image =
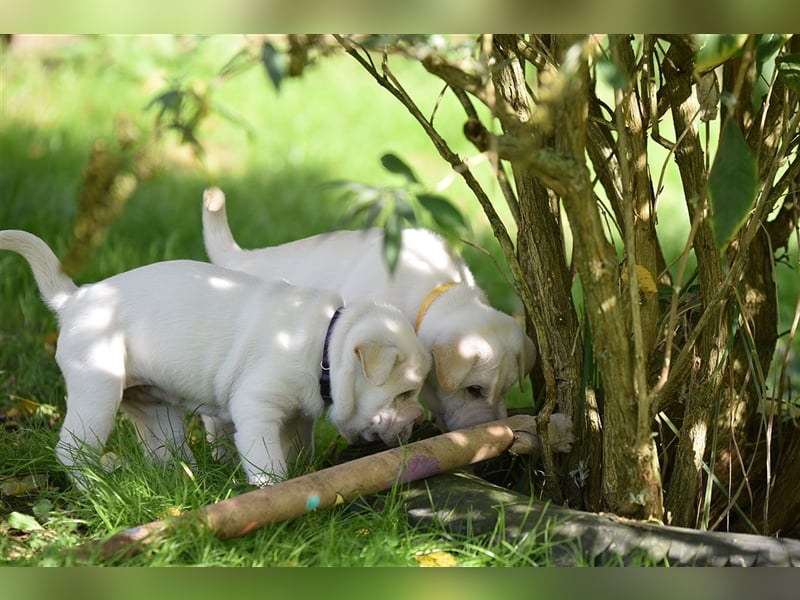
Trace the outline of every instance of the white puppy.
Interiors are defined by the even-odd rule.
[[[337,293],[295,287],[285,282],[268,282],[203,262],[177,261],[154,263],[79,288],[62,271],[57,258],[41,239],[24,231],[0,231],[0,248],[19,252],[29,263],[44,300],[58,316],[60,327],[56,359],[66,380],[67,410],[56,451],[67,468],[73,466],[82,445],[101,450],[112,430],[119,407],[131,417],[143,442],[158,459],[167,458],[171,446],[185,450],[184,410],[210,415],[235,428],[234,440],[250,483],[263,485],[284,477],[301,448],[313,453],[313,426],[329,404],[328,417],[344,437],[352,442],[359,436],[392,444],[406,439],[423,412],[417,398],[431,363],[407,321],[396,309],[364,301],[351,303],[339,312],[343,300]]]
[[[228,226],[224,195],[217,187],[204,192],[203,227],[206,250],[213,263],[267,279],[284,278],[297,285],[309,285],[338,292],[347,301],[365,297],[397,306],[415,327],[419,338],[433,359],[433,367],[423,390],[423,400],[440,426],[452,430],[506,417],[507,392],[515,382],[522,383],[534,364],[536,353],[534,344],[513,318],[491,307],[467,266],[447,245],[441,237],[427,230],[404,229],[398,264],[393,276],[388,272],[383,255],[383,232],[380,228],[361,231],[340,231],[319,235],[274,247],[245,251],[237,245]]]

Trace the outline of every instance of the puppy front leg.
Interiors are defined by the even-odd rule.
[[[234,441],[241,458],[243,467],[250,483],[261,487],[284,480],[287,474],[287,461],[281,442],[281,426],[280,421],[251,415],[242,419],[234,419],[235,428]]]

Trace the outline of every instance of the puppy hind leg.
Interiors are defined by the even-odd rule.
[[[212,448],[212,454],[215,460],[221,463],[233,463],[235,460],[236,450],[235,452],[234,441],[235,428],[232,422],[215,416],[203,415],[201,417],[206,430],[206,437]]]
[[[65,376],[67,391],[67,411],[59,435],[59,440],[56,446],[56,454],[61,463],[65,466],[74,482],[80,487],[86,488],[86,478],[80,472],[81,463],[91,457],[99,459],[115,424],[115,418],[121,401],[123,383],[121,378],[108,375],[87,377],[86,372],[72,377],[67,370]]]
[[[184,411],[172,402],[169,394],[157,388],[144,386],[125,389],[121,408],[130,419],[142,444],[151,457],[160,462],[166,462],[176,457],[181,460],[194,465],[194,458],[187,443]]]
[[[297,417],[287,421],[281,429],[281,443],[287,462],[287,468],[291,470],[296,469],[302,472],[314,456],[314,421],[305,417]]]

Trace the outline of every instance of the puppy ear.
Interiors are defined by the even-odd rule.
[[[399,353],[397,348],[391,345],[375,341],[361,342],[354,350],[360,361],[363,373],[367,380],[374,385],[380,386],[386,383],[399,359]]]
[[[460,338],[450,341],[434,345],[432,351],[434,366],[439,384],[446,392],[451,393],[458,389],[474,367],[490,350],[486,345],[484,340],[467,338]]]
[[[518,355],[518,382],[521,389],[524,385],[524,381],[536,362],[537,354],[536,346],[528,336],[523,333],[523,345],[521,351]]]

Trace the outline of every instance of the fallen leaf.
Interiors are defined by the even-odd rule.
[[[56,350],[56,346],[58,337],[58,331],[52,331],[45,334],[42,338],[43,344],[45,349],[49,354],[54,355]]]
[[[52,510],[53,506],[51,501],[45,498],[40,498],[32,507],[32,511],[35,516],[40,519],[46,519],[49,514]]]
[[[37,481],[37,477],[32,474],[19,477],[14,477],[4,478],[0,484],[0,495],[7,496],[17,496],[27,494],[35,491],[39,489],[39,485]]]
[[[418,562],[420,567],[453,567],[458,566],[459,563],[453,555],[444,551],[432,551],[415,555],[414,558]]]
[[[108,472],[113,471],[123,466],[124,464],[123,460],[118,457],[114,452],[107,452],[101,456],[100,461],[101,466]]]
[[[20,530],[25,532],[29,532],[43,529],[34,516],[14,511],[8,515],[8,523],[11,528]]]
[[[0,409],[0,418],[8,429],[18,429],[21,427],[20,423],[36,414],[40,405],[35,401],[11,395],[10,398],[10,404]]]

